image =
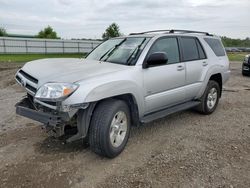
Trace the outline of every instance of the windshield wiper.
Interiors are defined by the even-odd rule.
[[[107,58],[103,61],[106,61],[113,53],[119,46],[127,40],[127,38],[124,38],[121,42],[117,44],[112,48],[110,49],[100,57],[99,61],[100,60],[101,61],[107,54]]]
[[[138,53],[140,48],[144,42],[145,42],[146,38],[144,38],[141,43],[137,46],[128,58],[126,62],[127,65],[130,65],[130,63],[129,63],[132,57],[135,58],[136,57]]]

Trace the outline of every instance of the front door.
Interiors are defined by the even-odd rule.
[[[185,64],[180,62],[180,58],[178,41],[176,37],[165,37],[163,38],[159,38],[152,46],[148,53],[147,57],[151,54],[155,52],[164,52],[167,54],[168,60],[167,64],[165,65],[150,67],[143,70],[145,94],[145,101],[146,113],[148,113],[181,103],[185,100]]]

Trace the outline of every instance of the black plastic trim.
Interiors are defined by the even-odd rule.
[[[24,98],[23,100],[16,104],[16,112],[17,114],[31,119],[42,123],[48,125],[55,126],[61,123],[61,117],[57,115],[53,115],[48,113],[41,112],[36,110],[28,98]]]
[[[181,104],[170,107],[160,110],[146,114],[141,120],[142,123],[147,123],[157,119],[159,119],[172,114],[177,112],[189,109],[196,106],[200,104],[200,102],[198,101],[189,101],[191,102],[186,102]]]

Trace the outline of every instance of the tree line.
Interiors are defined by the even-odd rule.
[[[102,35],[102,39],[106,40],[113,37],[117,37],[123,35],[120,32],[120,30],[118,24],[114,23],[113,23],[107,27],[105,31]],[[60,38],[57,34],[57,32],[50,26],[45,27],[45,28],[38,32],[38,34],[33,37],[38,38],[55,39],[60,39]],[[9,35],[4,27],[0,27],[0,36],[4,36],[8,37]]]
[[[40,31],[39,31],[37,35],[33,36],[36,38],[40,38],[55,39],[60,39],[60,36],[59,38],[56,31],[54,31],[54,29],[50,26],[48,26],[46,27]],[[6,30],[5,28],[0,27],[0,36],[4,36],[8,37],[9,35]]]
[[[227,47],[250,47],[250,38],[248,37],[245,39],[235,39],[229,38],[224,36],[224,37],[221,38],[224,46]]]
[[[225,47],[250,47],[250,38],[248,37],[245,39],[234,39],[224,36],[222,37],[221,38],[223,43]],[[102,35],[102,39],[105,40],[109,39],[110,38],[117,37],[123,35],[120,31],[119,25],[115,23],[111,23],[106,29]],[[37,38],[44,38],[53,39],[57,39],[61,38],[57,35],[57,32],[50,26],[48,26],[46,27],[40,31],[39,31],[37,35],[34,36]],[[0,36],[8,36],[8,34],[6,30],[4,28],[0,27]]]

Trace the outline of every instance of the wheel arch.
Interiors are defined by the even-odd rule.
[[[132,122],[130,123],[134,126],[138,126],[139,124],[139,111],[137,102],[135,97],[130,93],[127,93],[123,94],[110,97],[104,98],[96,102],[95,103],[95,107],[102,102],[106,100],[112,100],[110,99],[120,100],[124,101],[128,106],[128,107],[130,111],[131,120]],[[95,110],[94,108],[93,111]]]
[[[132,94],[128,93],[124,94],[123,94],[115,96],[104,98],[98,101],[93,102],[89,103],[89,105],[87,109],[82,109],[78,110],[77,115],[77,127],[78,131],[76,135],[74,135],[68,139],[67,138],[67,142],[71,142],[78,139],[83,138],[84,138],[88,135],[90,123],[92,119],[93,113],[94,113],[97,106],[103,102],[107,100],[121,100],[125,102],[128,106],[130,113],[131,121],[131,125],[134,126],[138,126],[139,124],[139,115],[138,106],[135,98]]]
[[[129,94],[124,94],[112,97],[114,99],[118,99],[124,101],[128,105],[130,112],[131,120],[132,122],[130,123],[134,126],[138,126],[139,124],[139,114],[138,105],[136,100],[134,96],[133,95],[128,93]]]
[[[218,83],[220,88],[219,98],[220,96],[221,98],[222,92],[222,77],[221,73],[219,73],[211,75],[209,80],[212,80]]]
[[[218,97],[221,97],[223,85],[223,79],[222,75],[221,70],[218,70],[218,66],[217,66],[213,67],[214,68],[208,70],[202,82],[202,86],[199,92],[196,97],[196,99],[200,99],[198,98],[202,97],[203,93],[204,93],[208,83],[210,80],[214,80],[214,81],[218,82],[218,83],[220,87],[220,96]]]

